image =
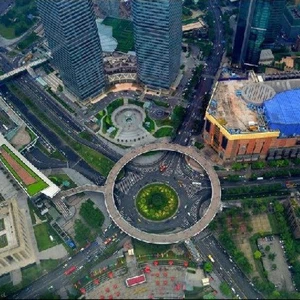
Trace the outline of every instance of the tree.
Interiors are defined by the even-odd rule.
[[[276,254],[274,253],[270,253],[268,256],[268,257],[271,261],[275,261],[274,260],[276,256]]]
[[[88,225],[95,229],[99,230],[101,227],[104,221],[104,216],[100,209],[96,207],[95,209],[94,204],[89,198],[86,202],[81,205],[79,213],[83,218]]]
[[[272,268],[271,266],[272,270],[276,270],[277,269],[277,265],[276,264],[272,264]]]
[[[265,248],[265,251],[269,252],[270,250],[270,246],[268,244]]]
[[[262,253],[258,250],[257,249],[254,253],[254,258],[257,260],[261,259],[262,255]]]
[[[229,286],[226,282],[221,282],[220,287],[220,291],[221,291],[223,295],[230,297],[232,296],[231,290]]]
[[[212,272],[213,268],[213,264],[210,262],[205,262],[203,267],[204,271],[208,273]]]

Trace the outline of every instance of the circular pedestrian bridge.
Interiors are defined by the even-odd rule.
[[[177,243],[188,239],[196,235],[207,227],[221,207],[221,189],[218,176],[212,166],[195,148],[182,146],[177,144],[163,143],[151,143],[135,149],[125,154],[114,166],[111,170],[108,176],[104,187],[105,203],[109,215],[117,226],[128,235],[145,242],[157,244],[166,244]],[[188,156],[197,162],[206,172],[210,180],[212,193],[210,205],[202,218],[189,228],[175,233],[161,233],[163,234],[150,233],[143,231],[135,227],[126,221],[120,213],[115,203],[114,194],[115,183],[118,175],[123,168],[131,161],[142,154],[153,151],[157,151],[159,150],[177,152]]]

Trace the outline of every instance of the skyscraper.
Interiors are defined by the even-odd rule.
[[[241,0],[240,4],[239,13],[232,57],[232,61],[234,64],[256,66],[258,63],[261,49],[263,49],[264,44],[268,44],[273,43],[280,32],[281,22],[286,1],[287,0]]]
[[[133,0],[132,5],[132,11],[134,30],[135,49],[137,57],[138,78],[144,84],[154,88],[163,88],[168,89],[176,78],[180,68],[182,29],[182,0]]]
[[[105,78],[103,66],[102,52],[94,15],[92,0],[38,0],[37,4],[51,52],[53,57],[53,61],[59,70],[62,79],[67,89],[80,99],[85,100],[97,96],[105,88]]]
[[[120,0],[98,0],[98,4],[101,9],[107,16],[118,17],[119,17]]]

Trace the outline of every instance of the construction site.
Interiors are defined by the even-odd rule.
[[[232,73],[228,76],[221,77],[217,83],[211,97],[205,116],[206,120],[204,134],[204,140],[208,144],[218,153],[220,160],[224,162],[241,161],[254,161],[260,159],[266,159],[270,160],[275,159],[300,157],[299,139],[300,131],[299,126],[300,120],[297,116],[299,111],[299,104],[300,84],[299,80],[280,80],[264,81],[263,77],[251,71],[242,77]]]

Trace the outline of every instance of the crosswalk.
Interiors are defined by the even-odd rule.
[[[143,176],[143,175],[130,172],[129,172],[127,176],[120,182],[116,184],[116,188],[125,194],[127,194],[127,193],[132,186],[140,180]]]

